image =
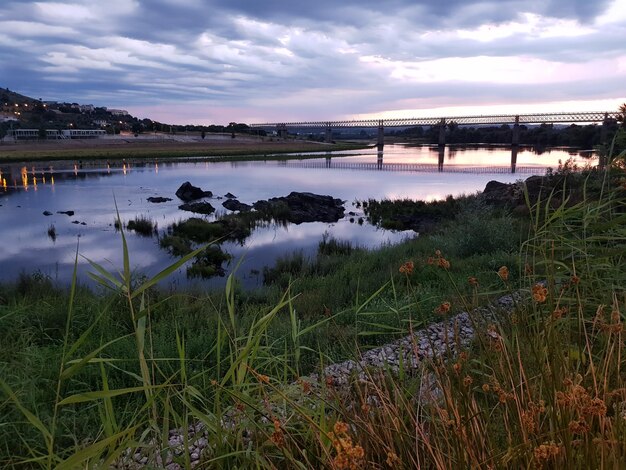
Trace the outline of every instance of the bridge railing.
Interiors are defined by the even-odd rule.
[[[513,124],[517,123],[522,124],[577,123],[591,123],[602,122],[608,119],[617,119],[620,113],[612,111],[592,111],[588,112],[533,113],[529,114],[519,114],[515,115],[503,114],[468,116],[451,116],[411,118],[371,119],[359,120],[313,121],[270,123],[260,123],[250,124],[251,128],[334,128],[369,127],[397,127],[422,125],[429,126],[437,125],[443,122],[447,123],[454,122],[460,125]]]

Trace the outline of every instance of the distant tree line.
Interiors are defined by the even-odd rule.
[[[606,130],[606,135],[603,135],[602,125],[595,124],[591,125],[584,125],[556,126],[552,124],[542,124],[538,126],[532,126],[520,125],[519,144],[538,146],[573,146],[583,148],[592,148],[603,143],[603,137],[612,138],[618,127],[618,122],[610,121]],[[468,126],[460,126],[453,122],[446,124],[446,143],[489,144],[511,144],[513,128],[509,125],[472,127]],[[438,143],[440,125],[427,127],[417,126],[394,132],[388,134],[420,139],[426,143]]]

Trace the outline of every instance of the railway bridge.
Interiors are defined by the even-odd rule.
[[[289,130],[302,130],[325,129],[325,141],[331,142],[333,129],[362,127],[378,129],[378,146],[383,147],[385,127],[436,126],[439,128],[439,146],[445,146],[446,128],[453,123],[457,125],[513,125],[511,145],[515,146],[519,145],[519,137],[520,125],[527,124],[567,124],[580,123],[584,124],[601,123],[605,132],[609,123],[620,116],[619,112],[596,111],[594,112],[564,112],[520,114],[497,114],[491,115],[403,118],[352,120],[336,121],[313,121],[251,124],[250,128],[276,132],[281,137],[286,137]]]

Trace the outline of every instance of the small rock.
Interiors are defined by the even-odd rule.
[[[51,212],[46,210],[46,211],[43,212],[43,215],[46,216],[51,216],[54,214]]]
[[[74,211],[70,210],[66,211],[57,211],[58,214],[64,214],[69,216],[73,216],[75,213]]]
[[[163,197],[148,197],[147,200],[152,203],[162,203],[167,202],[172,200],[171,198]]]
[[[253,208],[249,205],[244,203],[242,203],[236,199],[228,199],[222,203],[222,206],[227,209],[233,211],[237,211],[244,212],[249,211]]]
[[[236,196],[229,192],[224,195],[224,197],[225,197],[229,199],[236,199]]]

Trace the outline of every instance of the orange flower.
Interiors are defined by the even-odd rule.
[[[269,383],[269,377],[267,375],[259,374],[258,373],[258,378],[260,382],[267,383]]]
[[[441,256],[438,260],[438,266],[444,269],[449,269],[450,267],[450,262],[444,258],[442,257]]]
[[[280,447],[284,446],[285,443],[284,434],[282,430],[280,421],[278,419],[274,419],[273,422],[274,427],[274,431],[272,434],[271,439],[274,444]]]
[[[478,286],[479,284],[479,282],[477,278],[475,277],[469,277],[468,279],[468,283],[473,286]]]
[[[507,267],[505,266],[503,266],[499,268],[498,273],[499,277],[504,281],[507,281],[509,276],[509,271]]]
[[[412,261],[408,261],[399,267],[399,272],[403,274],[410,275],[413,273],[414,269],[414,262]]]
[[[446,301],[444,302],[443,302],[435,309],[435,313],[442,314],[447,314],[450,310],[451,306],[450,302]]]
[[[546,288],[540,284],[535,284],[532,288],[532,294],[533,300],[534,300],[539,303],[541,303],[545,302],[547,298],[548,292],[547,288]]]

